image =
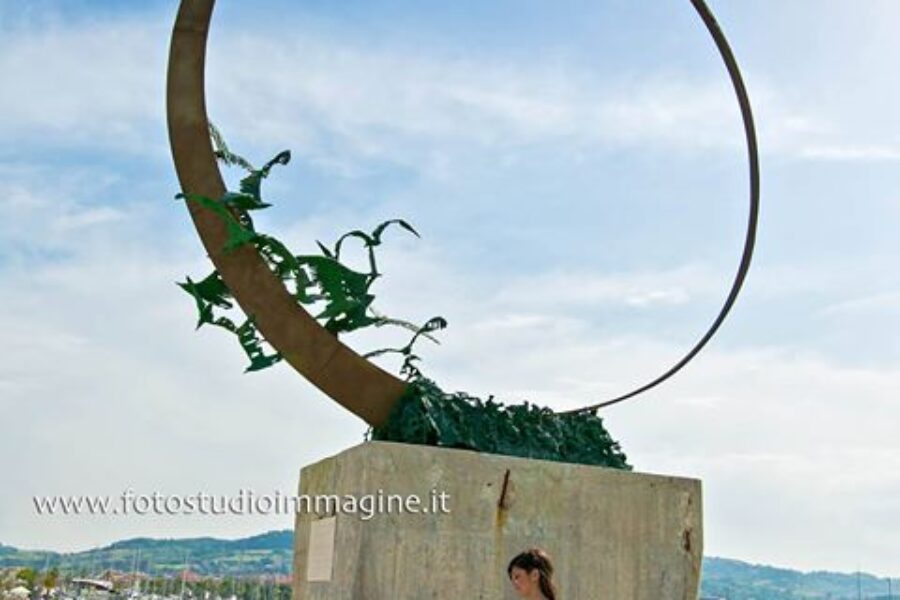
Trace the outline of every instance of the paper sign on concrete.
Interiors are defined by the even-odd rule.
[[[313,521],[310,525],[310,532],[307,568],[307,581],[331,581],[334,555],[336,516]]]

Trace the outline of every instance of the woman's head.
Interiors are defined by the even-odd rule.
[[[542,550],[538,548],[532,548],[521,553],[514,557],[508,565],[507,572],[513,587],[520,597],[534,599],[543,597],[549,600],[556,600],[556,590],[552,580],[553,572],[553,567],[550,557]]]

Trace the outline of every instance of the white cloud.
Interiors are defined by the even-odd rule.
[[[212,49],[222,54],[216,63],[229,66],[212,69],[210,96],[218,114],[242,137],[276,139],[283,143],[301,141],[301,151],[334,162],[333,153],[345,157],[385,159],[425,168],[435,148],[459,152],[458,143],[468,151],[491,151],[531,144],[565,144],[570,152],[599,147],[647,145],[669,149],[740,148],[741,140],[737,109],[725,81],[681,82],[651,74],[633,84],[612,86],[594,80],[575,66],[549,63],[510,64],[480,57],[449,60],[366,49],[308,35],[301,41],[270,42],[247,34],[225,47]]]
[[[860,145],[848,144],[846,145],[828,145],[812,146],[801,149],[800,153],[802,157],[807,158],[840,161],[893,161],[900,160],[900,146],[874,145]]]
[[[70,250],[90,242],[89,230],[118,221],[126,220],[141,208],[140,202],[133,198],[123,199],[118,206],[103,205],[102,200],[111,188],[120,182],[119,177],[90,168],[71,166],[54,168],[47,165],[24,166],[20,164],[0,164],[0,208],[7,218],[0,222],[0,242],[6,246],[9,254],[35,249],[46,250]]]
[[[861,315],[870,314],[875,311],[879,312],[884,311],[895,311],[900,309],[900,292],[894,291],[880,293],[853,298],[829,305],[819,311],[818,315],[825,317],[851,315]]]
[[[100,225],[125,218],[125,212],[120,210],[109,207],[97,207],[83,210],[79,212],[73,212],[62,215],[53,222],[53,227],[59,231],[66,232],[73,230]]]
[[[214,32],[210,53],[209,97],[212,117],[239,138],[291,145],[309,161],[348,177],[366,172],[368,160],[388,160],[439,176],[448,169],[448,151],[455,156],[532,144],[564,144],[574,156],[599,147],[642,148],[699,152],[716,149],[743,153],[743,133],[731,87],[725,76],[691,81],[662,72],[642,74],[615,84],[598,80],[582,67],[553,60],[525,65],[476,56],[454,59],[362,47],[341,39],[306,33],[272,41],[272,34],[223,32],[224,44]],[[113,147],[135,152],[164,152],[162,139],[167,23],[118,20],[8,32],[0,42],[0,69],[16,88],[0,97],[0,126],[9,135],[54,143]],[[883,139],[864,139],[833,124],[841,118],[805,101],[785,97],[763,77],[749,77],[764,154],[828,160],[896,160],[900,149]]]
[[[680,305],[689,302],[693,296],[721,296],[727,276],[713,273],[704,265],[688,265],[664,271],[639,271],[616,274],[599,274],[595,272],[560,271],[541,273],[532,273],[516,278],[490,297],[489,302],[495,307],[515,308],[525,306],[542,308],[624,306],[642,308],[663,305]]]
[[[532,144],[563,144],[575,155],[600,147],[627,149],[636,147],[683,152],[727,151],[744,153],[745,143],[740,114],[730,81],[722,74],[697,80],[663,71],[635,74],[616,82],[599,80],[581,65],[553,61],[518,64],[478,56],[453,60],[359,47],[351,43],[306,34],[301,40],[276,43],[248,34],[226,48],[217,49],[228,71],[216,73],[215,99],[246,137],[275,138],[285,143],[302,139],[306,151],[322,160],[344,163],[348,154],[358,158],[381,158],[422,167],[431,147],[455,143],[464,144],[467,151],[500,149]],[[854,105],[821,107],[808,99],[785,93],[764,76],[748,76],[762,153],[775,157],[839,160],[894,160],[898,148],[877,129],[860,132],[840,126],[845,116],[859,111]]]
[[[0,41],[0,70],[7,82],[14,82],[0,98],[0,127],[8,138],[28,139],[45,145],[102,146],[139,151],[145,149],[147,130],[159,128],[163,122],[165,40],[168,32],[158,24],[107,21],[102,23],[81,23],[71,28],[58,24],[36,30],[25,29],[5,32]]]

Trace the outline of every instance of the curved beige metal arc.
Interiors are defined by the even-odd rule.
[[[292,298],[280,280],[272,274],[254,247],[243,247],[226,255],[221,251],[228,237],[223,223],[217,215],[195,203],[187,204],[199,235],[212,261],[244,312],[253,316],[258,329],[270,344],[301,374],[331,398],[373,426],[382,424],[406,387],[402,381],[361,357],[326,330]],[[167,88],[167,112],[170,143],[177,173],[183,192],[219,199],[226,190],[214,156],[208,130],[204,86],[205,57],[208,28],[215,0],[182,0],[173,31],[169,58]]]

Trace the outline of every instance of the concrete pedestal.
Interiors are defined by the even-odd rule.
[[[515,599],[505,571],[511,557],[531,546],[541,547],[553,557],[560,596],[568,600],[695,600],[698,594],[702,552],[701,486],[699,480],[635,473],[603,468],[476,453],[469,451],[370,441],[302,469],[300,481],[301,507],[295,525],[294,600],[324,600]]]

